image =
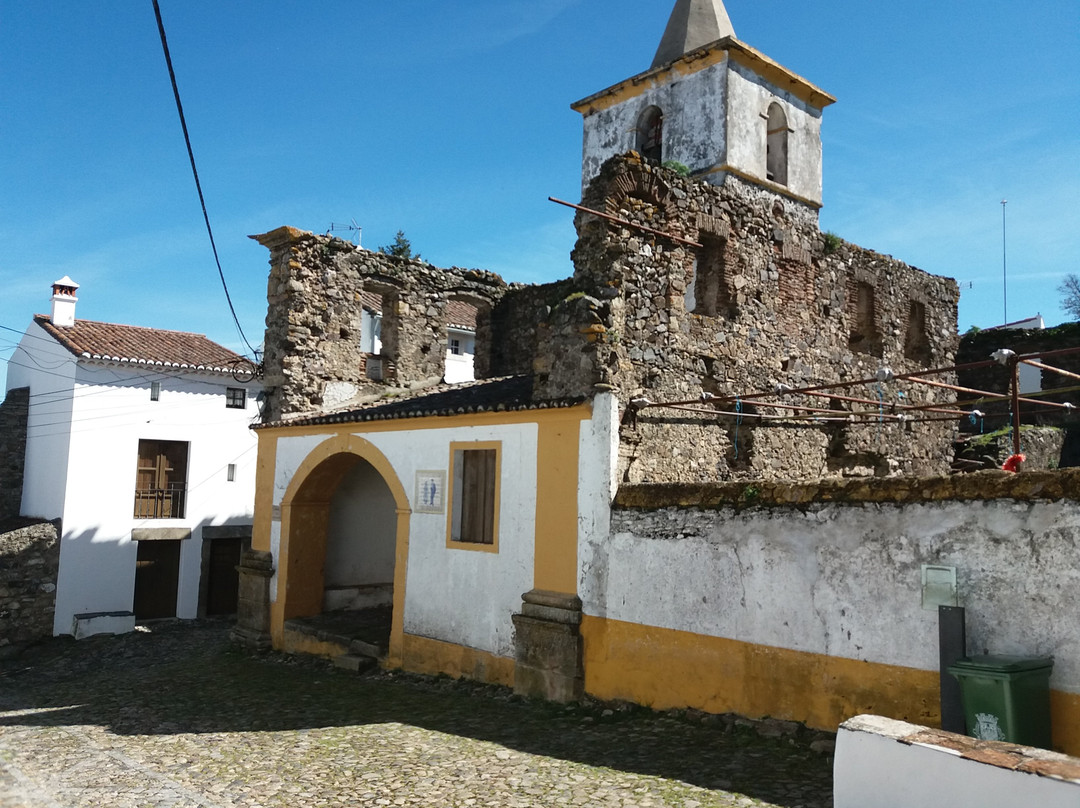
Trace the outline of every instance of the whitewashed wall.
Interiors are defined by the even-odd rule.
[[[815,202],[822,200],[822,148],[820,135],[821,112],[812,108],[796,97],[765,81],[745,67],[732,63],[728,76],[727,92],[729,108],[727,163],[758,178],[766,178],[766,120],[762,116],[767,115],[770,104],[776,102],[783,107],[789,128],[788,141],[787,187],[792,193]]]
[[[967,608],[969,652],[1056,657],[1051,688],[1080,694],[1080,551],[1080,503],[996,501],[896,505],[820,505],[805,509],[757,508],[744,511],[673,509],[654,511],[614,510],[610,540],[586,542],[582,549],[582,596],[587,614],[783,648],[927,670],[938,668],[937,613],[921,608],[921,564],[956,566],[961,604]]]
[[[64,498],[63,480],[67,473],[69,445],[69,430],[72,414],[76,367],[75,357],[60,345],[39,326],[32,321],[8,363],[6,390],[29,386],[31,392],[25,460],[21,515],[51,519],[62,515]]]
[[[618,399],[613,394],[603,393],[594,397],[592,419],[583,421],[579,438],[578,551],[578,589],[582,592],[595,573],[594,563],[603,563],[603,549],[606,545],[610,529],[611,505],[617,489],[617,476],[619,429],[619,412]]]
[[[775,101],[783,107],[788,120],[788,179],[786,185],[792,193],[818,203],[822,197],[822,151],[820,135],[821,113],[795,96],[765,81],[748,69],[727,59],[717,64],[672,81],[650,87],[634,97],[584,117],[582,182],[583,192],[606,159],[637,147],[637,127],[641,112],[653,105],[664,111],[662,159],[682,162],[694,172],[725,164],[761,180],[766,179],[766,119],[769,106]]]
[[[391,491],[376,469],[362,459],[343,479],[331,501],[327,541],[327,555],[324,567],[324,609],[331,611],[339,609],[356,609],[392,603],[396,541],[396,504]]]
[[[693,170],[711,167],[723,161],[725,151],[726,77],[726,62],[647,89],[639,95],[584,118],[582,181],[583,192],[607,158],[637,148],[637,125],[642,112],[651,106],[659,107],[664,114],[662,159],[682,162]]]

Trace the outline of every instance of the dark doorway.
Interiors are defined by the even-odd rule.
[[[209,542],[209,554],[207,570],[208,579],[206,615],[210,616],[235,614],[237,610],[239,582],[239,576],[236,568],[239,564],[244,541],[241,537],[216,539]]]
[[[137,542],[137,556],[134,595],[134,611],[137,620],[176,617],[181,540],[144,540]]]

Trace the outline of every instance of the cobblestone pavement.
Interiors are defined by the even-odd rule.
[[[247,652],[228,643],[226,623],[153,624],[150,631],[85,640],[55,639],[0,664],[0,807],[9,808],[188,806],[288,806],[292,808],[357,805],[514,806],[778,806],[816,808],[831,805],[831,738],[784,722],[618,708],[598,704],[566,706],[518,699],[505,689],[446,679],[377,672],[359,677],[321,661]]]

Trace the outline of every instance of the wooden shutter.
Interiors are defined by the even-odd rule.
[[[460,541],[488,544],[494,544],[496,450],[467,450],[462,452],[462,488]]]

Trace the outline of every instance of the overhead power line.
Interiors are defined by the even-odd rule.
[[[238,332],[254,359],[258,363],[258,354],[247,338],[241,326],[231,299],[217,250],[198,173],[172,62],[158,0],[152,0],[164,54],[170,78],[181,125],[198,194],[214,258],[230,311]]]

